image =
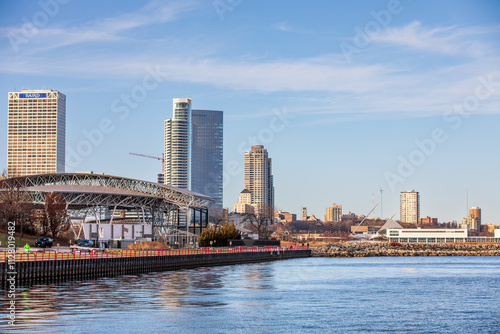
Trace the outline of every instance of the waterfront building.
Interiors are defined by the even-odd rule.
[[[59,173],[65,172],[65,148],[66,116],[66,96],[57,90],[22,90],[18,92],[8,92],[7,162],[7,177],[15,177],[36,174]]]
[[[182,189],[191,189],[191,183],[190,173],[191,151],[191,99],[188,98],[184,99],[173,99],[173,118],[165,120],[165,149],[164,160],[165,170],[164,172],[165,184]]]
[[[223,111],[192,109],[192,123],[191,178],[191,190],[218,199],[214,206],[222,208],[223,202]]]
[[[334,203],[331,208],[330,206],[328,209],[327,207],[324,221],[326,222],[330,222],[335,223],[340,222],[342,218],[342,205]]]
[[[274,191],[271,158],[269,158],[267,150],[261,145],[252,146],[251,151],[245,152],[244,159],[244,187],[250,191],[252,197],[251,201],[256,213],[260,214],[265,213],[270,213],[272,217],[274,210]]]
[[[500,238],[500,229],[498,228],[494,230],[494,238]]]
[[[401,192],[400,199],[400,221],[408,223],[418,223],[420,216],[420,200],[419,193],[414,190],[408,191]]]
[[[418,229],[388,228],[386,233],[389,242],[399,242],[403,243],[410,242],[432,243],[455,242],[463,242],[467,241],[468,233],[467,229],[424,229],[416,228]]]

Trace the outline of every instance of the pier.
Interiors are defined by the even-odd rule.
[[[0,254],[0,273],[2,286],[13,280],[22,284],[33,284],[47,282],[54,282],[72,279],[89,279],[127,274],[135,274],[209,266],[215,266],[281,260],[295,258],[310,257],[310,250],[306,247],[238,247],[234,248],[223,248],[169,249],[133,250],[87,251],[68,253],[61,253],[50,251],[45,251],[13,254],[5,251]]]

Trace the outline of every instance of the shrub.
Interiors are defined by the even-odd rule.
[[[200,247],[206,247],[210,246],[210,241],[215,241],[214,246],[218,247],[227,246],[228,240],[235,239],[240,239],[241,235],[240,231],[236,230],[235,225],[226,223],[225,225],[217,227],[218,226],[213,226],[209,228],[202,232],[198,240]]]

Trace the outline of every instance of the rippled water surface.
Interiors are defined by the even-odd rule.
[[[0,332],[109,333],[358,333],[366,332],[423,333],[500,333],[500,257],[428,257],[396,258],[384,257],[380,258],[312,258],[243,265],[203,268],[53,284],[19,288],[16,292],[16,327],[7,326],[8,295],[2,290]]]

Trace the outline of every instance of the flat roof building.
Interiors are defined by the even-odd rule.
[[[410,191],[401,192],[400,199],[400,221],[408,223],[418,223],[420,216],[420,200],[419,193],[414,190]]]
[[[244,157],[244,188],[249,190],[251,192],[252,204],[255,208],[257,213],[269,212],[272,216],[274,212],[274,191],[271,159],[268,155],[268,151],[261,145],[256,145],[251,147],[251,151],[246,151]]]
[[[387,237],[389,242],[400,242],[404,243],[409,242],[433,243],[452,242],[465,242],[468,236],[468,232],[467,229],[419,229],[421,228],[413,229],[401,229],[397,228],[395,229],[386,229]]]
[[[22,90],[18,92],[8,92],[7,167],[7,177],[13,177],[37,174],[58,173],[65,173],[65,162],[66,96],[58,91],[54,90]]]

